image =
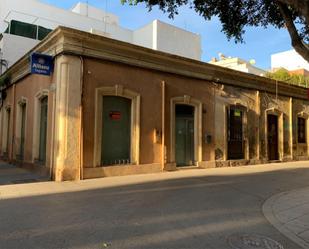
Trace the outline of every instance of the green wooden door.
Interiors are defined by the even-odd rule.
[[[103,166],[110,165],[119,165],[130,164],[131,138],[131,100],[122,97],[108,96],[103,96],[103,112],[102,145],[101,162]]]
[[[176,166],[187,166],[194,165],[194,107],[183,105],[177,105],[176,108],[175,140],[175,148]]]
[[[25,136],[25,126],[26,110],[26,104],[22,104],[24,105],[21,105],[21,131],[20,144],[20,148],[19,155],[21,160],[25,159],[24,158],[24,152]]]
[[[41,99],[40,125],[40,129],[39,148],[39,161],[44,163],[46,160],[46,152],[47,134],[47,128],[48,110],[48,97],[43,97],[45,98]]]

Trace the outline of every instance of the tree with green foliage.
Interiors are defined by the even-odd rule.
[[[296,74],[290,74],[289,71],[283,68],[281,68],[271,73],[267,73],[266,77],[268,77],[275,80],[282,81],[292,84],[301,86],[309,88],[309,77],[305,77],[304,75]]]
[[[178,12],[179,7],[187,4],[206,20],[210,20],[214,16],[218,17],[222,24],[222,31],[226,34],[228,39],[234,38],[236,42],[243,42],[243,37],[246,26],[261,26],[266,28],[269,24],[278,28],[286,28],[290,34],[292,46],[303,58],[309,62],[309,0],[121,0],[122,3],[128,3],[134,5],[144,2],[150,11],[154,6],[158,6],[161,10],[168,13],[172,19]]]

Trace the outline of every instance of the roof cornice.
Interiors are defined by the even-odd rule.
[[[59,27],[52,32],[40,43],[30,51],[10,68],[7,72],[12,76],[12,82],[16,82],[26,75],[30,73],[29,59],[32,52],[46,53],[55,57],[60,54],[68,54],[100,59],[130,65],[147,69],[170,73],[192,78],[204,80],[218,84],[232,85],[232,86],[260,91],[275,94],[278,88],[278,95],[289,97],[293,97],[307,100],[307,89],[283,82],[277,82],[268,78],[262,77],[225,68],[207,63],[186,58],[142,47],[82,31],[64,27]]]

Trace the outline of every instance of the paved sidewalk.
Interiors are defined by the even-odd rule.
[[[304,188],[279,194],[273,196],[264,203],[263,208],[263,212],[265,216],[279,231],[302,247],[308,249],[309,247],[309,187]]]
[[[6,185],[24,183],[31,183],[35,182],[48,181],[48,177],[37,174],[26,169],[20,168],[2,161],[0,161],[0,185]]]

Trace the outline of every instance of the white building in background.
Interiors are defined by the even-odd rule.
[[[255,60],[246,61],[237,57],[227,57],[225,56],[221,53],[219,53],[219,59],[215,58],[214,58],[208,63],[215,65],[228,68],[239,71],[256,75],[260,76],[264,76],[266,75],[266,71],[259,68],[255,66]]]
[[[271,55],[271,66],[272,70],[275,70],[280,68],[284,68],[289,71],[294,71],[304,69],[308,71],[309,71],[309,63],[294,50],[290,50]]]
[[[37,44],[49,31],[54,29],[58,26],[65,26],[92,33],[157,50],[178,55],[197,60],[201,60],[202,49],[201,48],[201,39],[200,35],[195,34],[157,20],[137,30],[131,30],[121,27],[119,23],[119,17],[113,14],[83,3],[79,2],[70,10],[61,9],[41,2],[37,0],[0,0],[0,60],[5,60],[10,66]],[[24,34],[22,30],[26,30],[28,34]],[[37,28],[32,30],[33,26]]]

